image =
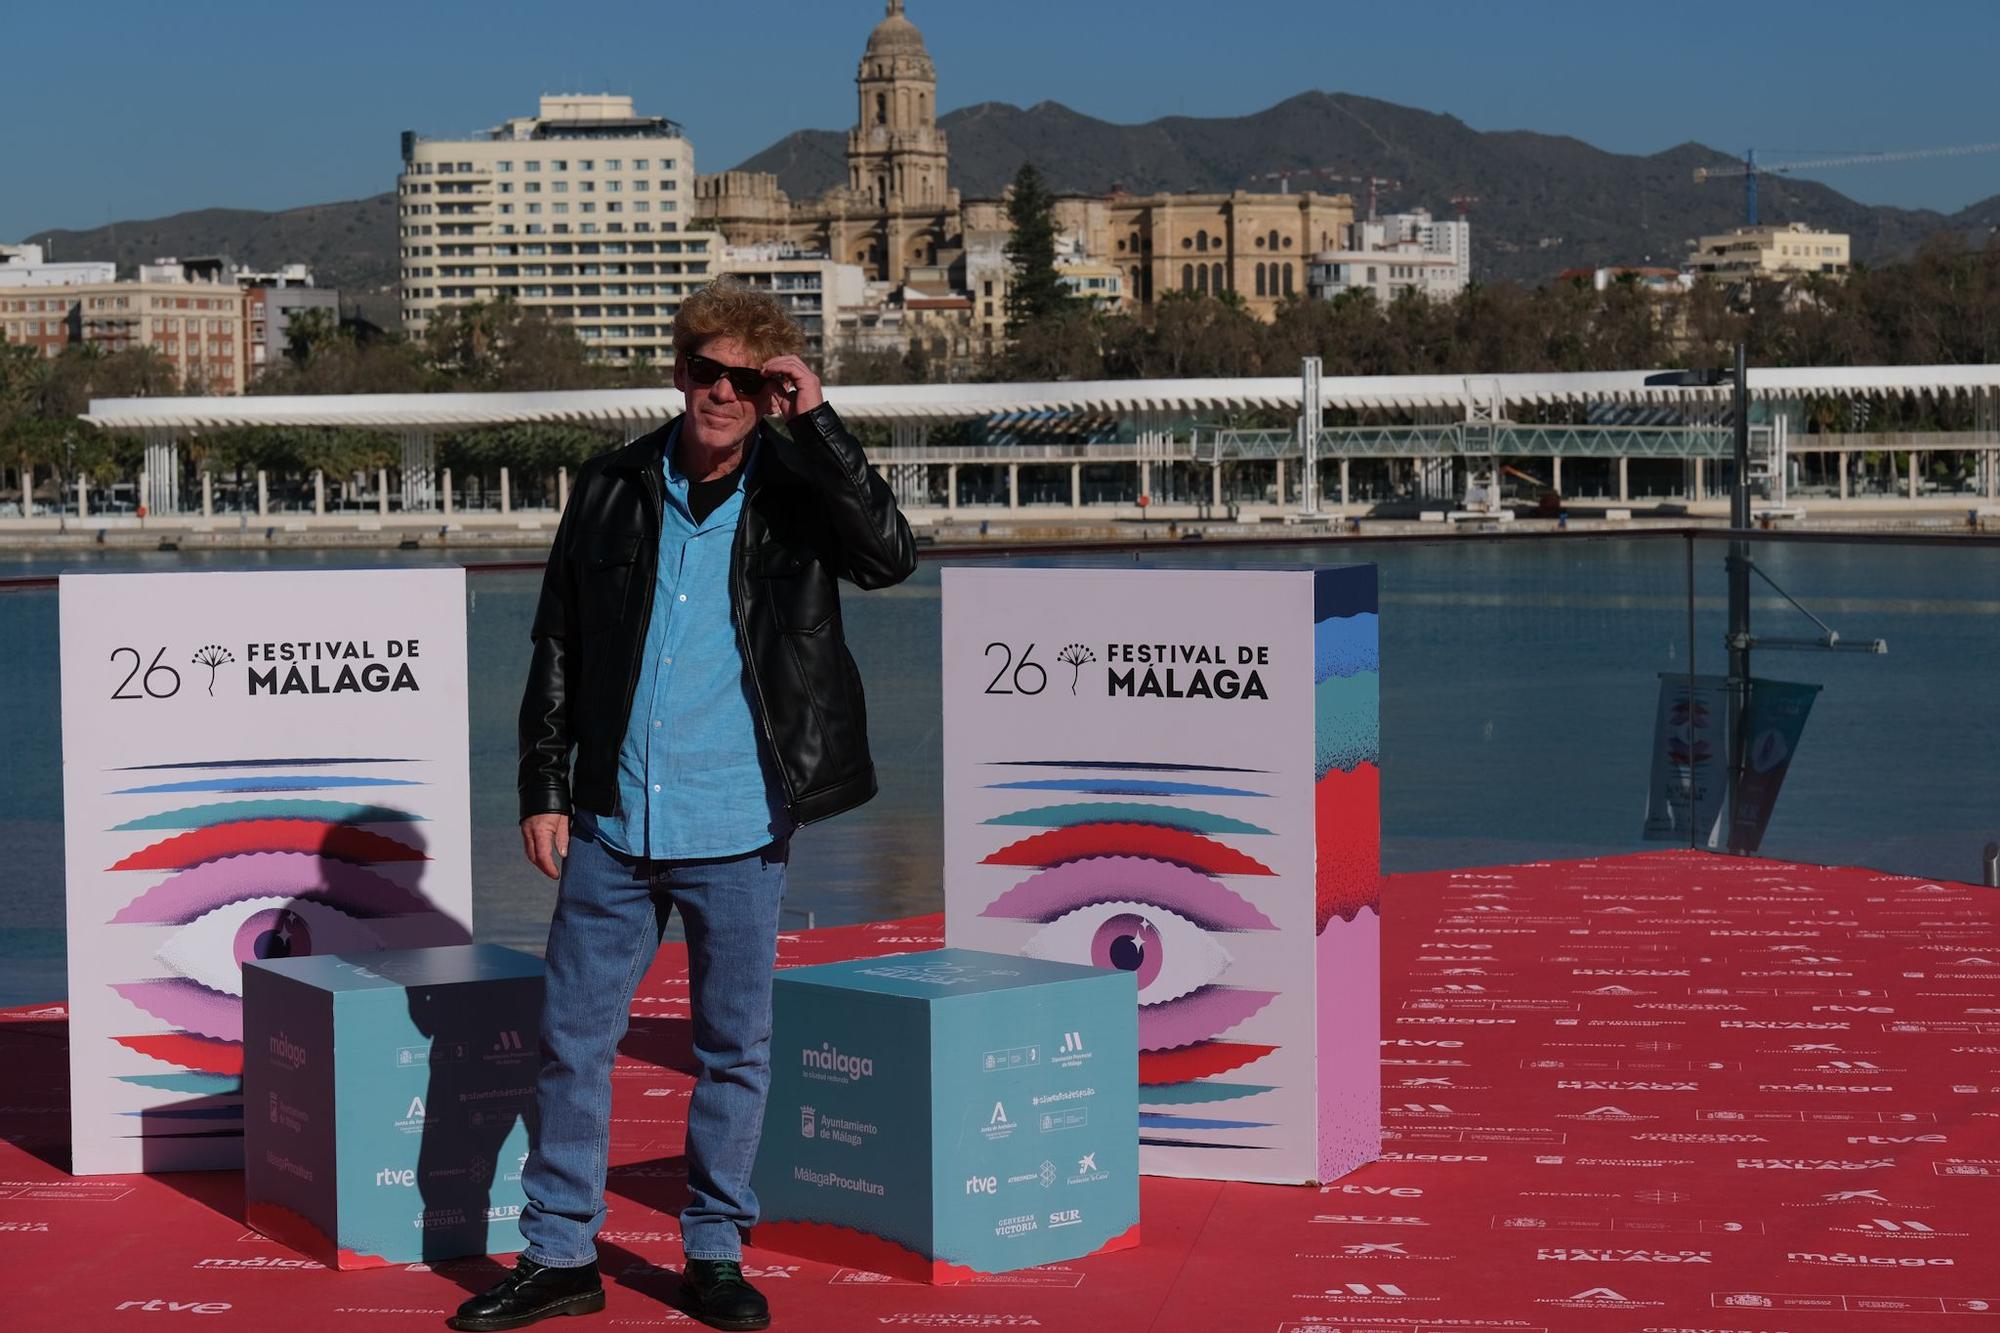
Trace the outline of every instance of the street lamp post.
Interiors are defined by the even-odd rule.
[[[1751,560],[1746,532],[1751,526],[1749,483],[1749,427],[1746,344],[1736,344],[1733,380],[1733,470],[1730,513],[1732,534],[1727,565],[1728,585],[1728,617],[1729,763],[1724,816],[1730,835],[1726,841],[1731,851],[1737,850],[1733,833],[1735,803],[1748,756],[1742,727],[1747,711],[1751,672],[1750,595]]]
[[[1732,829],[1736,795],[1747,758],[1742,726],[1747,709],[1751,667],[1750,596],[1751,561],[1746,533],[1751,525],[1749,482],[1749,405],[1747,387],[1747,346],[1741,342],[1736,345],[1733,370],[1708,370],[1668,373],[1647,377],[1647,385],[1698,387],[1716,387],[1726,378],[1732,381],[1733,461],[1730,501],[1731,538],[1726,563],[1728,601],[1726,630],[1728,714],[1726,782],[1722,816],[1726,828]],[[1732,836],[1724,843],[1735,850]]]

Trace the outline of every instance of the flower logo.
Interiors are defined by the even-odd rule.
[[[1082,644],[1072,643],[1063,648],[1057,655],[1058,660],[1072,666],[1073,672],[1071,693],[1075,695],[1081,666],[1096,660],[1091,650]]]
[[[202,647],[194,654],[192,661],[194,665],[201,665],[209,667],[211,674],[208,690],[209,696],[213,696],[216,670],[222,665],[231,663],[235,660],[228,649],[220,645],[211,644]]]

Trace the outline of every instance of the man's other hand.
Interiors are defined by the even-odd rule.
[[[566,859],[569,851],[570,821],[568,816],[556,812],[530,816],[522,821],[521,828],[525,855],[531,864],[551,879],[559,879],[561,873],[558,858]]]
[[[824,402],[821,382],[818,377],[802,359],[793,355],[781,355],[765,362],[760,368],[768,384],[763,400],[759,405],[763,415],[778,415],[788,422],[800,414],[814,410]]]

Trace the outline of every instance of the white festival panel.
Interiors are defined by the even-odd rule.
[[[242,963],[252,959],[468,943],[472,925],[464,570],[436,569],[66,575],[59,581],[73,1173],[235,1169],[242,1165]]]
[[[949,945],[1134,971],[1138,980],[1141,1167],[1146,1173],[1277,1182],[1330,1180],[1379,1155],[1379,806],[1377,716],[1379,670],[1375,568],[949,568],[942,574],[946,937]]]

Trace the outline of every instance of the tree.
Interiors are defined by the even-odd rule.
[[[1012,231],[1004,251],[1011,267],[1007,297],[1007,334],[1013,339],[1023,328],[1064,311],[1071,299],[1055,268],[1056,233],[1053,215],[1053,199],[1032,163],[1024,163],[1015,176],[1006,206]]]
[[[907,355],[887,348],[851,348],[841,351],[835,358],[834,378],[838,383],[856,385],[882,385],[909,383]]]
[[[1054,381],[1098,378],[1104,374],[1103,331],[1100,319],[1084,302],[1077,301],[1024,325],[1008,347],[1000,365],[1005,378],[1026,381]]]

